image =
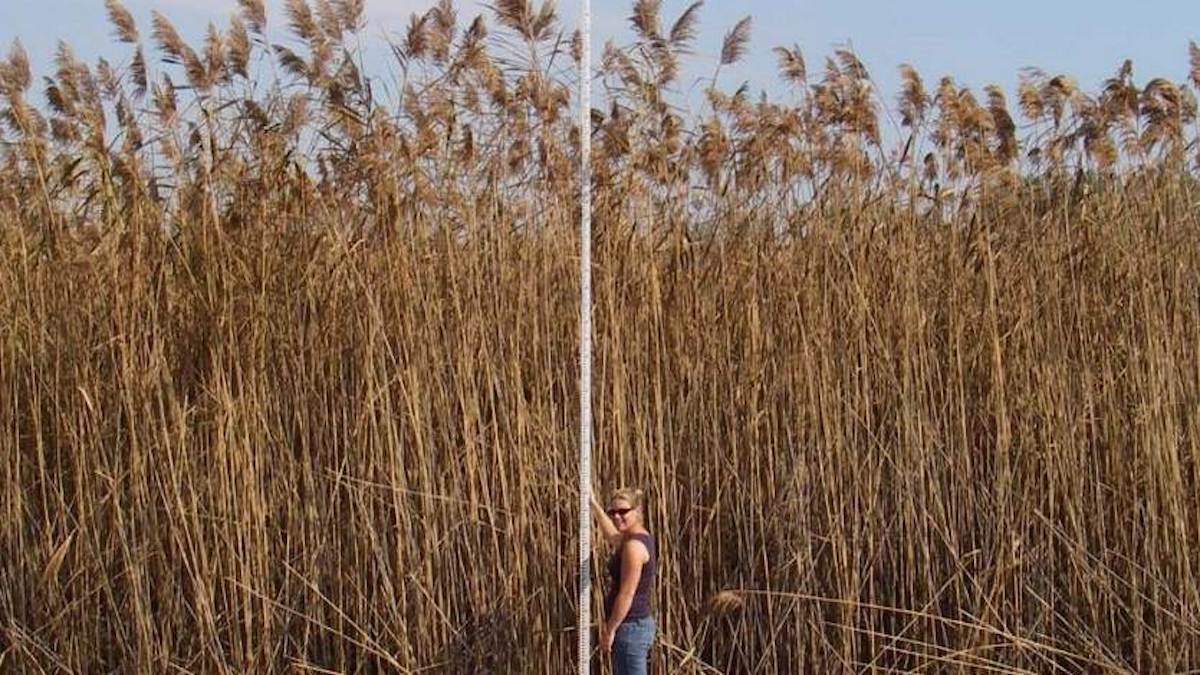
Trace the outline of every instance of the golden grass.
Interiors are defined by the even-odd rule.
[[[18,45],[0,68],[0,672],[567,672],[574,658],[577,131],[570,120],[572,39],[547,4],[498,1],[493,19],[461,26],[449,1],[414,19],[394,49],[402,80],[390,99],[346,48],[362,25],[361,1],[288,2],[285,21],[269,23],[261,1],[241,0],[243,15],[193,49],[160,14],[149,32],[170,64],[147,63],[134,22],[117,0],[104,2],[119,39],[135,44],[129,65],[83,64],[64,45],[40,106],[30,102],[31,66]],[[695,36],[699,3],[672,21],[655,1],[635,2],[636,44],[606,48],[599,80],[609,102],[592,116],[596,145],[596,431],[600,485],[641,484],[652,496],[650,523],[662,543],[660,672],[1176,672],[1200,667],[1197,471],[1200,451],[1200,195],[1195,178],[1196,123],[1193,85],[1156,79],[1138,85],[1128,64],[1092,95],[1066,77],[1029,72],[1020,91],[1021,134],[998,88],[981,100],[946,77],[929,90],[914,69],[904,68],[895,148],[884,146],[879,95],[854,53],[836,51],[818,77],[796,47],[776,50],[794,99],[768,102],[711,87],[706,110],[692,117],[671,103],[681,61]],[[749,46],[749,21],[728,32],[721,63],[737,61]],[[284,87],[249,79],[273,59]],[[264,34],[286,24],[298,40],[274,44]]]

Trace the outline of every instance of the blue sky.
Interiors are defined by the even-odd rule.
[[[895,97],[898,64],[911,62],[931,86],[945,73],[976,89],[994,82],[1013,92],[1020,68],[1035,65],[1049,72],[1073,75],[1084,88],[1094,89],[1127,58],[1132,58],[1139,82],[1161,75],[1181,82],[1187,77],[1187,40],[1200,40],[1200,0],[1142,0],[1137,3],[1113,0],[904,0],[708,0],[702,11],[702,32],[696,55],[685,74],[692,78],[711,75],[722,34],[742,16],[754,16],[754,30],[748,60],[721,78],[729,89],[746,79],[756,88],[779,89],[771,47],[799,44],[808,62],[810,73],[818,73],[825,56],[838,46],[851,44],[868,67],[890,105]],[[20,36],[36,66],[49,64],[58,38],[71,42],[79,56],[91,60],[102,54],[120,62],[129,51],[113,42],[101,0],[0,0],[0,46]],[[222,25],[237,8],[236,0],[125,0],[146,37],[149,33],[150,8],[157,8],[172,19],[188,39],[197,39],[209,18]],[[427,9],[433,0],[367,0],[369,20],[367,38],[402,29],[409,12]],[[592,0],[598,51],[602,36],[625,33],[631,2],[627,0]],[[286,40],[279,0],[269,0],[274,41]],[[672,21],[691,0],[664,0],[665,21]],[[565,24],[574,26],[576,0],[563,0],[558,3]],[[487,10],[473,0],[459,0],[460,15],[466,18]],[[376,44],[375,53],[380,59],[385,52]]]

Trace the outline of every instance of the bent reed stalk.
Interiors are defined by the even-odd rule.
[[[448,0],[413,18],[393,46],[400,83],[386,95],[351,47],[364,27],[362,0],[288,0],[282,27],[259,0],[239,0],[241,14],[191,47],[162,14],[145,31],[117,0],[105,2],[117,36],[133,50],[127,63],[83,63],[64,43],[37,105],[30,63],[18,43],[0,68],[0,672],[567,672],[575,661],[578,132],[570,106],[579,41],[561,27],[552,4],[505,0],[469,24]],[[1191,549],[1200,528],[1200,237],[1195,88],[1200,86],[1200,50],[1191,45],[1191,82],[1136,81],[1129,62],[1092,94],[1065,76],[1026,72],[1016,121],[998,87],[978,95],[945,77],[932,90],[906,66],[892,130],[880,129],[884,102],[855,54],[837,50],[815,75],[795,46],[776,49],[789,98],[777,101],[720,89],[719,71],[695,114],[676,105],[681,61],[696,39],[700,2],[671,19],[656,0],[637,0],[632,44],[606,46],[598,73],[605,109],[594,111],[596,463],[605,485],[640,484],[651,494],[650,523],[661,543],[659,671],[677,673],[860,672],[1174,672],[1200,668],[1200,569]],[[719,62],[730,66],[750,49],[751,21],[728,31]]]

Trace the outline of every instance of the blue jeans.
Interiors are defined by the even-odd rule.
[[[618,627],[612,649],[612,654],[614,675],[647,675],[649,668],[649,656],[656,634],[656,622],[652,616],[627,620]]]

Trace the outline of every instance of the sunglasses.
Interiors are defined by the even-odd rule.
[[[609,509],[605,512],[611,517],[620,516],[624,516],[634,510],[636,510],[632,508],[615,508]]]

